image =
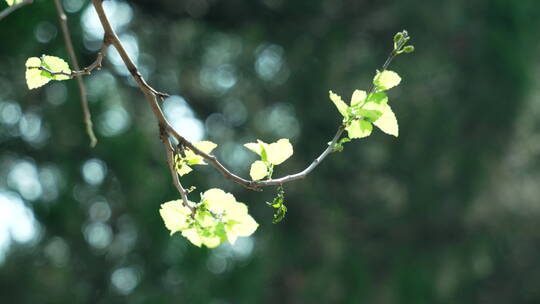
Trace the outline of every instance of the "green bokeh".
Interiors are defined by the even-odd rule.
[[[404,80],[387,94],[400,124],[399,139],[375,130],[370,137],[345,144],[343,152],[332,154],[306,179],[285,185],[287,216],[277,226],[272,224],[273,210],[264,203],[273,199],[275,188],[253,193],[224,179],[210,167],[199,168],[182,180],[186,186],[197,186],[192,196],[216,186],[234,194],[238,201],[245,202],[260,226],[252,238],[233,248],[225,246],[213,250],[196,248],[178,235],[170,237],[159,215],[159,205],[179,197],[172,185],[156,123],[143,96],[114,61],[114,54],[107,54],[103,69],[85,78],[99,143],[95,149],[88,148],[76,81],[53,83],[29,92],[25,86],[24,65],[26,58],[45,54],[67,58],[52,1],[36,1],[0,21],[0,192],[14,197],[19,197],[33,212],[39,228],[31,242],[11,241],[0,262],[0,303],[505,303],[540,303],[540,226],[540,164],[539,48],[540,2],[533,0],[449,1],[265,0],[141,0],[128,2],[132,10],[121,7],[110,18],[114,21],[131,20],[118,30],[124,39],[138,42],[138,64],[147,80],[159,90],[183,97],[204,128],[206,138],[219,144],[215,154],[236,172],[246,177],[256,156],[240,145],[259,138],[268,143],[288,136],[296,149],[293,157],[276,168],[275,177],[302,170],[324,149],[342,119],[327,95],[330,88],[347,100],[355,89],[368,90],[375,71],[386,60],[394,33],[407,28],[417,51],[397,58],[391,66]],[[100,41],[92,40],[81,21],[90,4],[83,0],[65,0],[72,35],[81,66],[92,63]],[[107,167],[103,181],[94,185],[82,175],[84,163],[87,169]],[[40,187],[27,182],[37,172]],[[20,105],[22,116],[13,115],[13,105]],[[6,221],[12,216],[2,209],[0,219]]]

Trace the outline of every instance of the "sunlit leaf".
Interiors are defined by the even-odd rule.
[[[209,248],[214,248],[218,246],[222,243],[222,238],[219,236],[215,234],[210,236],[204,237],[201,238],[204,245],[208,247]]]
[[[243,236],[248,236],[254,233],[259,226],[253,218],[249,214],[245,214],[243,217],[228,221],[225,226],[225,229],[227,233],[227,238],[230,243],[234,244],[237,238]]]
[[[188,164],[182,163],[179,165],[178,165],[176,170],[180,176],[182,176],[191,172],[192,172],[192,168],[187,165]]]
[[[187,147],[183,152],[185,156],[183,158],[180,154],[176,154],[174,159],[175,163],[175,168],[178,173],[182,176],[191,172],[192,168],[189,166],[196,165],[207,165],[203,157],[197,154]],[[194,146],[203,152],[207,154],[211,153],[218,145],[210,141],[201,141],[193,143]]]
[[[373,122],[380,118],[381,114],[382,116],[382,111],[379,110],[377,106],[377,109],[369,109],[361,108],[357,109],[356,113],[366,120],[370,122]]]
[[[281,139],[276,142],[269,145],[266,150],[268,159],[269,162],[274,165],[279,165],[290,157],[293,153],[293,148],[288,139]]]
[[[361,119],[357,119],[357,120],[352,121],[350,125],[348,125],[345,129],[347,130],[349,138],[353,139],[354,138],[361,138],[369,136],[371,134],[373,127],[371,123]]]
[[[25,0],[6,0],[7,4],[10,6],[23,2]]]
[[[382,115],[379,119],[374,122],[375,127],[376,126],[382,131],[393,136],[398,137],[399,133],[399,128],[398,123],[396,117],[394,113],[389,105],[386,105],[386,107]]]
[[[203,152],[207,154],[211,153],[217,146],[218,145],[210,141],[198,141],[200,142],[195,142],[193,145],[197,148]]]
[[[165,224],[166,228],[170,230],[171,235],[178,231],[188,228],[190,223],[191,217],[191,211],[188,207],[184,206],[181,200],[176,200],[167,202],[161,205],[160,214]]]
[[[260,140],[257,140],[257,143],[248,143],[244,144],[244,146],[253,152],[259,155],[263,161],[267,161],[267,154],[266,149],[267,149],[269,145],[266,143]]]
[[[355,90],[351,98],[351,106],[361,105],[365,100],[367,96],[366,92],[362,90]]]
[[[196,228],[191,228],[182,231],[182,235],[185,237],[192,243],[196,246],[199,247],[202,245],[202,240]]]
[[[258,143],[247,143],[243,145],[245,147],[259,155],[261,155],[262,149],[261,145]]]
[[[234,207],[233,205],[236,201],[235,197],[231,194],[217,188],[213,188],[208,190],[201,195],[201,201],[206,204],[208,209],[215,214],[221,214],[230,209]]]
[[[42,71],[36,68],[41,66],[41,60],[36,57],[29,57],[26,62],[26,70],[25,75],[28,88],[31,89],[37,88],[42,86],[49,82],[51,79],[50,77],[46,77],[42,75]]]
[[[69,67],[68,63],[61,58],[53,56],[45,55],[44,54],[41,58],[42,63],[41,64],[49,70],[56,73],[62,72],[67,74],[71,74],[71,69]],[[51,75],[53,80],[65,80],[70,79],[70,77],[65,75]],[[48,74],[47,72],[43,71],[43,73]]]
[[[331,91],[329,91],[329,96],[331,100],[335,105],[343,117],[347,117],[347,109],[348,107],[346,103],[344,102],[340,96]]]
[[[250,143],[244,144],[245,147],[261,156],[261,160],[264,162],[268,161],[270,163],[274,165],[280,164],[290,157],[293,153],[293,148],[288,139],[281,139],[276,142],[269,144],[259,140],[257,143]]]
[[[27,85],[29,89],[32,89],[40,87],[47,83],[51,80],[66,80],[71,78],[66,75],[53,75],[47,71],[58,73],[62,72],[68,74],[72,73],[69,66],[63,59],[53,56],[43,55],[41,58],[33,57],[28,58],[25,64],[26,68],[26,72],[25,73]],[[48,71],[43,70],[39,68],[46,68]]]
[[[250,175],[253,180],[259,180],[265,178],[269,173],[267,165],[262,161],[258,160],[253,163],[252,164],[250,170]]]
[[[400,83],[401,79],[399,75],[396,72],[388,70],[386,70],[382,72],[378,72],[374,78],[373,83],[379,90],[387,90],[396,86]]]

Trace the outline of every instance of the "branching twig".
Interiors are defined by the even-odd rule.
[[[5,9],[0,12],[0,20],[6,17],[13,12],[18,9],[26,5],[34,3],[33,2],[33,0],[25,0],[25,1],[18,3],[9,7]]]
[[[83,111],[84,122],[86,127],[86,131],[90,139],[90,146],[94,148],[97,143],[97,139],[93,130],[93,125],[87,99],[86,89],[81,74],[73,73],[69,77],[76,77],[79,88],[81,99],[81,104]],[[73,68],[78,71],[80,69],[71,38],[71,37],[67,23],[67,17],[59,0],[54,0],[59,21],[62,31],[67,52],[70,58]],[[98,53],[98,58],[94,67],[90,69],[85,68],[84,72],[87,74],[96,67],[101,66],[102,54],[104,53]]]
[[[167,134],[165,127],[160,125],[160,138],[165,146],[167,155],[167,160],[168,164],[173,180],[173,184],[177,189],[181,196],[184,206],[188,207],[192,211],[192,215],[194,215],[197,207],[190,205],[187,197],[187,191],[183,187],[179,179],[178,173],[176,172],[174,164],[174,150]]]
[[[257,187],[277,185],[281,185],[288,182],[304,178],[320,164],[326,157],[326,156],[334,151],[335,144],[337,143],[341,136],[344,130],[344,126],[340,126],[331,142],[329,143],[327,148],[304,170],[298,173],[289,175],[279,178],[262,181],[257,182],[256,185]]]
[[[201,157],[218,170],[224,177],[249,189],[260,191],[262,187],[279,185],[305,177],[319,165],[330,153],[334,151],[335,145],[339,140],[344,130],[344,125],[340,126],[332,140],[325,149],[307,168],[300,172],[279,178],[261,181],[253,181],[245,179],[236,175],[223,166],[215,156],[203,152],[196,147],[176,131],[170,124],[165,117],[157,100],[163,100],[168,94],[158,92],[147,83],[143,78],[134,63],[125,50],[121,42],[112,28],[105,13],[101,4],[101,0],[92,0],[92,1],[105,32],[105,35],[109,36],[111,44],[116,48],[126,66],[135,80],[139,88],[143,93],[151,108],[160,126],[161,138],[165,144],[167,152],[167,158],[173,177],[173,182],[179,191],[185,204],[187,204],[187,197],[184,189],[179,182],[178,176],[174,168],[173,150],[168,137],[166,133],[178,141],[178,143],[188,148]],[[395,55],[392,52],[382,69],[386,69]]]
[[[97,54],[97,56],[94,62],[81,70],[74,70],[69,73],[63,71],[55,72],[43,66],[31,66],[27,68],[32,69],[38,69],[46,72],[52,76],[56,76],[60,75],[65,76],[70,78],[77,77],[85,75],[90,75],[94,69],[98,69],[97,70],[101,69],[102,65],[102,61],[105,55],[106,50],[109,45],[104,42],[101,49]]]

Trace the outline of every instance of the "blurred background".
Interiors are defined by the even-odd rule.
[[[24,79],[25,58],[45,54],[68,58],[52,1],[39,0],[0,20],[0,303],[520,303],[540,303],[540,84],[539,28],[540,4],[537,0],[373,1],[343,0],[169,0],[105,1],[104,5],[122,41],[150,84],[172,95],[162,106],[176,129],[191,140],[209,139],[219,144],[216,155],[235,172],[247,177],[249,165],[257,156],[241,146],[258,138],[271,142],[283,137],[291,138],[296,154],[276,170],[276,177],[302,170],[322,151],[340,123],[340,115],[327,97],[330,88],[348,100],[354,89],[368,89],[375,71],[386,60],[394,33],[407,28],[417,52],[397,58],[390,67],[404,78],[400,86],[390,91],[390,99],[401,126],[399,139],[377,131],[366,139],[347,144],[343,152],[332,154],[306,179],[285,185],[288,216],[278,225],[271,224],[273,210],[264,203],[272,199],[276,189],[267,188],[261,193],[250,192],[226,180],[211,167],[200,168],[183,179],[184,185],[198,187],[192,195],[219,186],[248,204],[260,227],[253,236],[212,250],[194,247],[179,235],[170,237],[158,213],[160,203],[179,198],[172,185],[156,123],[147,104],[114,50],[109,50],[102,70],[84,78],[99,144],[91,150],[84,128],[76,81],[55,82],[29,92]],[[104,33],[88,0],[63,0],[81,67],[92,63]]]

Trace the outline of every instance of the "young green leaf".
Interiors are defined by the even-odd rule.
[[[267,160],[267,154],[266,150],[269,145],[266,143],[260,140],[257,140],[257,143],[248,143],[244,144],[244,146],[253,152],[259,155],[260,156],[262,161],[266,162]]]
[[[258,225],[252,217],[248,213],[248,209],[246,205],[237,201],[232,194],[224,192],[223,190],[214,188],[207,191],[201,196],[201,200],[202,206],[207,208],[215,215],[219,218],[219,222],[224,224],[224,235],[232,245],[239,236],[249,236],[257,229]]]
[[[215,214],[221,214],[227,211],[229,211],[236,206],[236,200],[233,195],[222,190],[217,188],[211,188],[201,195],[201,202],[205,205],[208,210]]]
[[[59,74],[54,75],[49,72],[70,74],[71,72],[68,64],[63,59],[53,56],[43,55],[41,58],[33,57],[28,58],[25,65],[26,69],[25,75],[28,88],[31,89],[37,88],[43,86],[51,80],[65,80],[70,79],[70,76]]]
[[[343,151],[344,147],[343,147],[345,143],[350,142],[351,140],[351,139],[347,137],[344,137],[339,140],[339,141],[335,143],[333,148],[333,152],[339,152]],[[331,144],[331,142],[328,143]]]
[[[174,201],[163,204],[160,213],[164,221],[166,227],[170,230],[172,234],[178,231],[192,243],[199,248],[202,244],[210,248],[218,247],[223,241],[228,240],[232,245],[239,236],[249,236],[257,229],[258,225],[255,221],[248,213],[248,209],[246,205],[237,201],[233,195],[222,190],[214,188],[207,191],[201,195],[201,202],[196,205],[190,202],[196,211],[192,214],[191,209],[184,206],[181,200]]]
[[[267,204],[268,205],[273,208],[276,209],[274,214],[273,217],[272,224],[276,224],[283,220],[286,214],[287,210],[287,208],[284,203],[284,189],[282,185],[280,185],[277,189],[277,195],[270,204],[268,201]]]
[[[245,147],[261,156],[261,160],[264,162],[268,162],[273,165],[279,165],[287,159],[293,154],[293,148],[288,139],[284,138],[270,144],[258,140],[258,143],[250,143],[244,144]]]
[[[189,227],[191,222],[191,216],[190,218],[191,211],[189,208],[184,206],[181,200],[176,200],[167,202],[161,205],[160,214],[164,221],[165,225],[170,231],[171,235],[178,231],[181,231]]]
[[[361,105],[365,102],[367,95],[365,91],[361,90],[355,90],[351,98],[351,106],[354,106]]]
[[[357,109],[356,108],[356,113],[366,120],[366,121],[373,122],[380,118],[381,114],[382,116],[382,110],[381,112],[378,108],[374,109],[370,109],[361,108]],[[368,103],[366,107],[370,107]]]
[[[71,70],[69,67],[68,63],[61,58],[47,55],[43,55],[41,58],[41,66],[46,68],[50,71],[55,73],[59,73],[70,74]],[[42,72],[51,76],[53,80],[67,80],[71,78],[69,76],[60,74],[56,75],[52,75],[45,71]]]
[[[362,119],[356,119],[351,122],[350,125],[346,126],[345,130],[348,132],[348,137],[352,139],[355,138],[363,138],[368,136],[371,134],[373,127],[371,123]]]
[[[376,121],[382,114],[388,101],[388,98],[385,92],[377,92],[375,93],[371,93],[367,98],[365,103],[359,108],[354,106],[355,113],[359,115],[366,120],[370,122]]]
[[[203,157],[196,154],[191,149],[187,148],[183,151],[185,156],[181,156],[180,154],[176,154],[174,159],[175,163],[175,169],[180,176],[190,173],[192,170],[190,166],[195,165],[206,165],[206,163],[203,158]],[[192,144],[197,148],[207,154],[211,153],[218,145],[210,141],[202,141]]]
[[[288,139],[281,139],[269,145],[266,150],[268,159],[269,162],[274,165],[278,165],[282,163],[290,157],[293,153],[293,147]]]
[[[8,6],[12,6],[12,5],[20,3],[24,1],[25,0],[6,0],[6,1],[8,5]]]
[[[182,231],[182,236],[186,237],[191,243],[198,247],[200,247],[202,244],[202,240],[196,228],[194,227],[195,228],[186,229]]]
[[[388,70],[386,70],[382,72],[377,72],[377,73],[373,80],[373,84],[378,88],[376,89],[384,91],[396,86],[400,83],[401,79],[399,75],[395,72]]]
[[[335,105],[343,117],[347,118],[347,110],[348,106],[347,105],[342,99],[340,96],[331,91],[329,91],[329,96],[331,100]]]
[[[250,175],[253,180],[260,180],[268,176],[269,172],[267,165],[262,161],[258,160],[253,163],[252,164],[250,170]]]
[[[51,78],[42,75],[42,71],[35,67],[41,67],[41,60],[36,57],[29,57],[26,62],[26,70],[25,75],[28,88],[31,89],[37,88],[42,86],[49,82]]]
[[[386,107],[382,115],[379,119],[374,122],[374,125],[378,127],[379,129],[385,133],[398,137],[399,133],[399,127],[394,113],[389,105],[386,105]]]

